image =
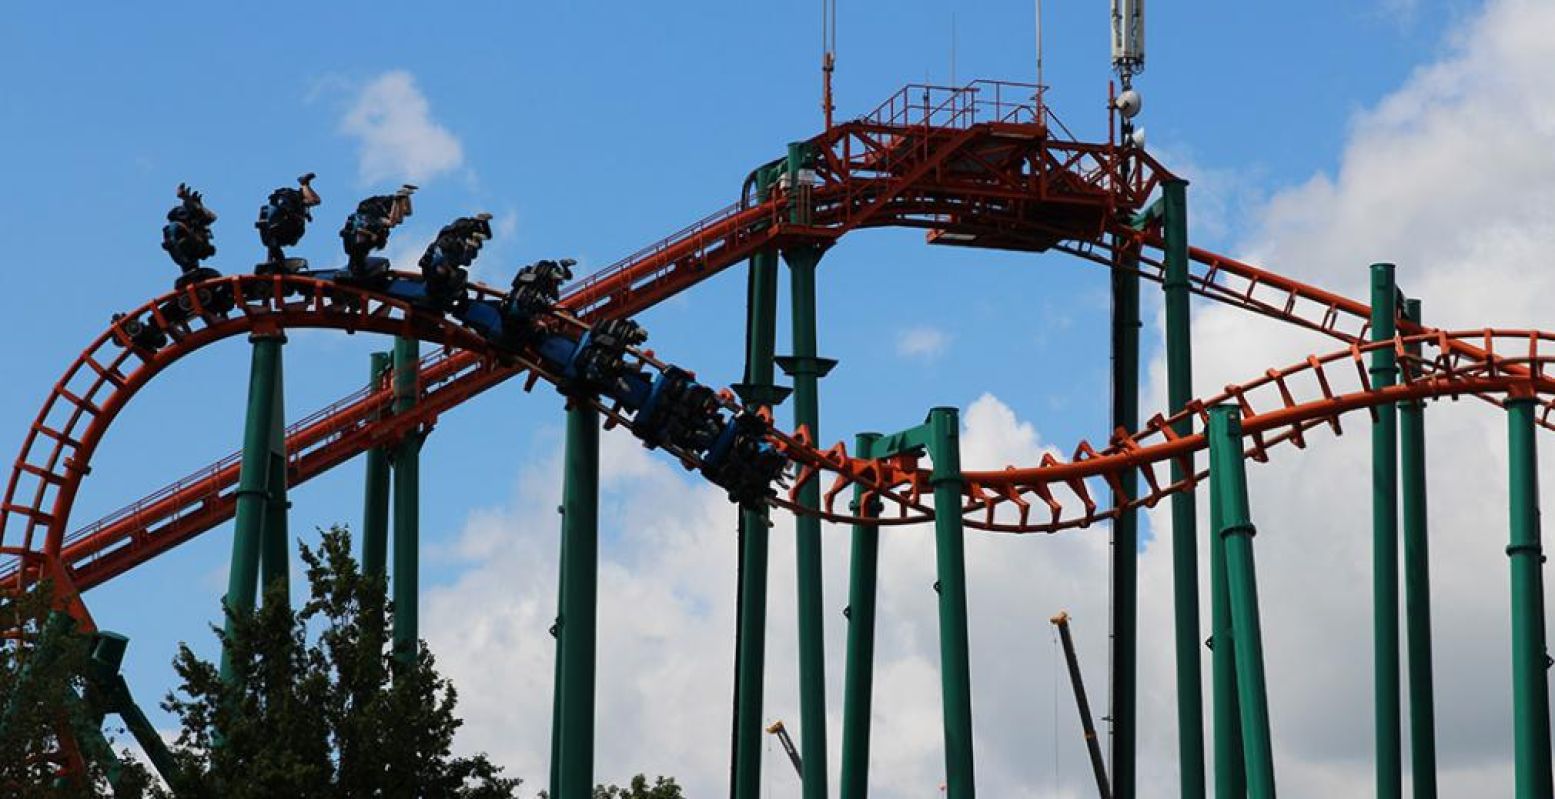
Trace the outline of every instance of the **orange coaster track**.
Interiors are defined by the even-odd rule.
[[[1044,110],[1026,103],[1036,87],[982,81],[963,88],[909,86],[874,112],[811,139],[814,170],[783,183],[764,202],[742,200],[572,285],[552,323],[581,330],[594,321],[636,314],[769,247],[830,243],[853,229],[884,226],[925,228],[929,243],[1033,251],[1056,249],[1115,268],[1137,268],[1146,278],[1161,280],[1160,232],[1133,228],[1134,216],[1169,173],[1143,152],[1107,143],[1078,143]],[[134,347],[118,322],[92,342],[54,387],[23,442],[0,505],[0,585],[18,586],[51,575],[76,616],[90,623],[77,596],[232,517],[239,460],[232,455],[67,535],[71,510],[95,449],[119,412],[160,371],[203,346],[240,333],[315,327],[410,336],[443,345],[419,364],[420,398],[407,413],[389,414],[391,391],[386,385],[368,386],[288,427],[289,484],[297,485],[365,451],[434,424],[439,414],[526,370],[530,386],[555,377],[533,369],[536,360],[499,351],[456,322],[373,293],[304,277],[220,277],[238,299],[234,314],[207,314],[200,306],[202,283],[149,302],[132,319],[150,315],[170,333],[171,343],[153,353]],[[1119,509],[1098,507],[1086,482],[1096,480],[1118,489],[1127,470],[1138,470],[1147,488],[1127,504],[1148,506],[1205,476],[1165,483],[1156,467],[1205,448],[1203,435],[1176,436],[1170,423],[1225,401],[1240,405],[1250,456],[1260,460],[1282,442],[1302,447],[1310,430],[1325,425],[1339,433],[1342,414],[1399,400],[1474,395],[1497,403],[1504,395],[1555,395],[1555,384],[1545,373],[1555,334],[1533,331],[1438,331],[1400,321],[1398,338],[1367,343],[1368,305],[1214,253],[1193,249],[1190,288],[1201,296],[1326,334],[1343,346],[1153,418],[1142,431],[1116,431],[1101,449],[1081,441],[1069,462],[1048,455],[1040,464],[966,473],[965,524],[1000,532],[1055,532],[1112,517]],[[771,438],[794,464],[792,491],[809,480],[829,480],[820,516],[836,522],[853,518],[835,510],[835,496],[855,484],[897,508],[877,523],[900,524],[931,520],[933,510],[921,499],[929,476],[910,456],[877,461],[852,458],[841,444],[821,451],[803,429]],[[1403,369],[1400,384],[1379,390],[1368,382],[1362,355],[1378,347],[1395,347]],[[193,309],[187,320],[170,323],[161,312],[171,301]],[[1555,401],[1546,401],[1538,423],[1551,430]],[[805,513],[788,497],[774,504]],[[645,364],[661,366],[648,353],[636,353]],[[675,452],[689,468],[695,458]]]

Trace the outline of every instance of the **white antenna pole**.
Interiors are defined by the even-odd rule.
[[[1044,84],[1043,69],[1043,47],[1042,24],[1042,0],[1035,0],[1035,12],[1036,18],[1035,22],[1037,83],[1040,89]]]

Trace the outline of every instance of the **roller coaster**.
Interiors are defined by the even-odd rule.
[[[806,798],[827,796],[818,539],[821,522],[853,525],[841,778],[843,797],[863,797],[867,788],[877,535],[882,527],[935,524],[948,794],[955,799],[975,796],[963,536],[965,529],[1011,534],[1054,533],[1106,523],[1114,538],[1114,666],[1111,676],[1112,783],[1116,797],[1134,796],[1134,620],[1138,509],[1171,500],[1182,796],[1206,795],[1195,494],[1210,485],[1214,783],[1261,797],[1274,794],[1243,464],[1305,447],[1311,437],[1360,415],[1377,444],[1378,607],[1396,608],[1398,588],[1398,449],[1407,483],[1421,453],[1410,448],[1424,402],[1469,397],[1506,410],[1510,428],[1516,774],[1520,795],[1550,795],[1550,761],[1541,568],[1532,462],[1535,428],[1555,429],[1555,380],[1545,370],[1555,353],[1555,331],[1427,327],[1413,302],[1402,302],[1389,265],[1375,265],[1369,304],[1188,244],[1185,182],[1120,131],[1117,102],[1111,104],[1108,141],[1082,143],[1044,106],[1039,86],[980,80],[964,86],[908,85],[865,116],[836,123],[751,172],[735,202],[589,276],[570,282],[569,262],[545,261],[522,269],[507,292],[469,281],[464,271],[491,230],[477,217],[429,250],[421,273],[391,271],[366,241],[341,269],[297,269],[271,247],[271,270],[222,276],[193,262],[173,291],[115,317],[55,383],[24,438],[0,504],[0,586],[15,593],[47,580],[57,609],[86,634],[96,631],[85,593],[236,517],[230,609],[253,608],[259,578],[285,577],[284,493],[361,454],[369,460],[368,568],[383,572],[389,468],[394,476],[395,645],[415,639],[415,465],[420,442],[441,414],[512,378],[556,386],[569,413],[552,796],[586,796],[591,785],[598,429],[621,428],[719,486],[739,508],[741,547],[731,793],[754,798],[759,787],[767,516],[774,508],[799,516],[802,739]],[[817,435],[817,384],[833,364],[815,353],[814,269],[825,250],[847,233],[876,226],[924,229],[928,245],[1067,253],[1111,270],[1113,297],[1113,430],[1098,444],[1080,441],[1069,459],[960,468],[955,409],[934,408],[923,426],[824,447]],[[164,369],[211,344],[243,333],[254,342],[245,448],[96,521],[73,527],[72,510],[98,445],[122,410]],[[650,351],[635,315],[743,262],[750,262],[747,371],[741,384],[719,391]],[[1200,398],[1190,392],[1189,294],[1307,329],[1333,340],[1332,349]],[[284,333],[306,327],[397,336],[394,364],[380,361],[366,387],[287,426],[277,396]],[[1166,299],[1170,407],[1142,421],[1138,409],[1140,281],[1161,283]],[[1396,611],[1378,611],[1378,791],[1400,780],[1399,629]],[[1409,659],[1416,781],[1435,778],[1431,757],[1429,652]],[[773,358],[778,257],[794,272],[795,354]],[[79,742],[101,730],[61,734],[60,773],[76,773],[96,749]],[[774,383],[775,363],[793,375],[797,425],[789,431],[773,421],[789,390]],[[1424,501],[1405,485],[1405,560],[1412,559],[1409,503]],[[1430,622],[1409,618],[1412,641]],[[421,358],[414,342],[438,345]]]

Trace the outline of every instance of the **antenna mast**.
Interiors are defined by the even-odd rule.
[[[826,130],[830,131],[833,125],[834,100],[832,79],[835,66],[836,46],[836,0],[822,0],[823,88],[822,104]]]
[[[1144,0],[1111,0],[1111,58],[1114,71],[1118,74],[1123,91],[1113,101],[1122,119],[1121,129],[1124,146],[1143,146],[1142,129],[1136,134],[1132,120],[1141,110],[1142,100],[1138,92],[1132,88],[1133,77],[1144,71],[1145,53]]]

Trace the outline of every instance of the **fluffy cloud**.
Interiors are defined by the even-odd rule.
[[[341,122],[340,130],[360,141],[359,176],[364,184],[390,181],[423,182],[458,167],[464,162],[460,140],[431,117],[430,106],[410,73],[400,69],[381,74],[362,88]]]

